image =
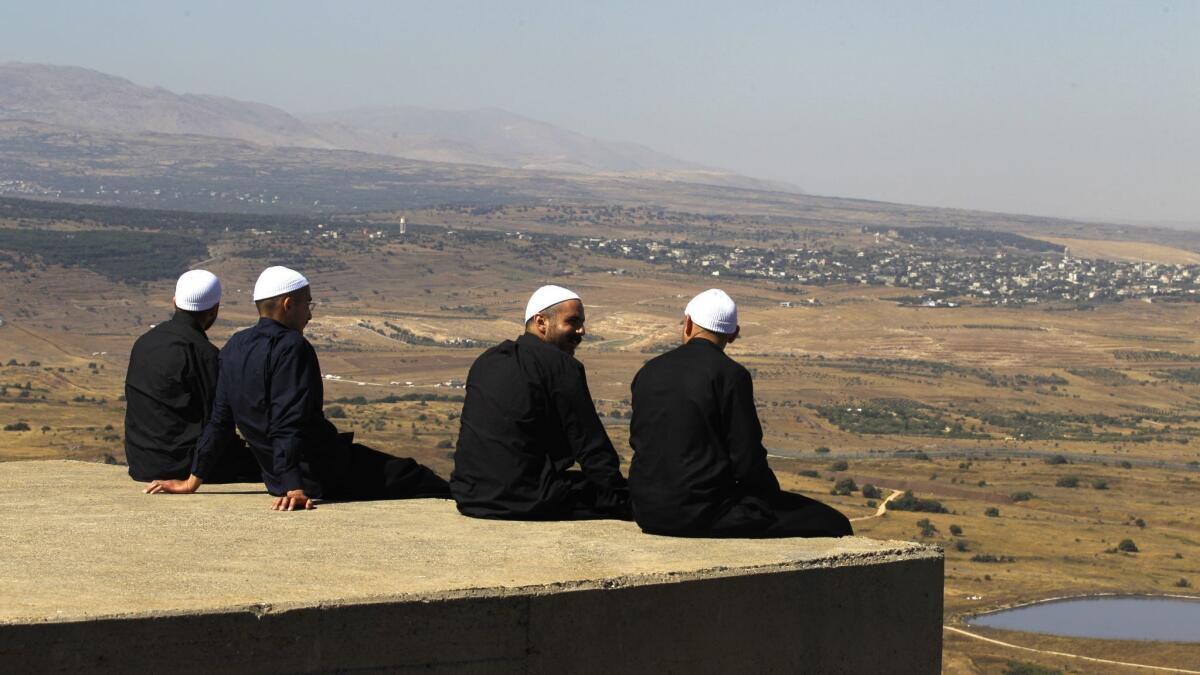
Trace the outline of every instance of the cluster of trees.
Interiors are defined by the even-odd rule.
[[[1200,361],[1200,356],[1191,355],[1161,350],[1114,350],[1113,355],[1116,359],[1134,362],[1147,362],[1158,361],[1181,362],[1196,362]]]
[[[112,230],[96,231],[66,231],[31,229],[0,229],[0,248],[27,256],[37,256],[46,264],[50,264],[89,269],[115,281],[136,282],[175,276],[191,262],[207,256],[207,246],[195,237],[171,233]]]
[[[269,215],[238,213],[211,213],[176,210],[152,209],[41,201],[13,198],[0,198],[0,217],[17,220],[27,224],[82,221],[110,227],[124,227],[146,230],[168,230],[202,232],[223,232],[227,229],[238,231],[253,229],[287,229],[300,230],[317,226],[320,221],[314,217],[291,215]]]
[[[1036,252],[1062,253],[1066,250],[1065,246],[1012,233],[982,229],[971,229],[949,226],[921,226],[915,227],[894,228],[898,236],[903,241],[934,247],[939,247],[949,243],[966,248],[989,249],[1004,247]],[[892,228],[888,226],[864,226],[863,231],[867,233],[886,233]]]
[[[971,562],[990,563],[1010,563],[1015,562],[1015,558],[1011,556],[988,554],[977,554],[971,557]]]
[[[363,327],[385,337],[405,343],[420,346],[428,346],[477,349],[484,347],[485,343],[469,338],[460,338],[444,341],[438,340],[431,337],[419,335],[401,326],[385,321],[386,330],[379,328],[366,321],[358,323]]]
[[[912,491],[906,491],[902,496],[890,502],[889,505],[889,510],[936,513],[949,513],[939,500],[919,498],[914,495]]]
[[[862,404],[848,403],[810,406],[820,415],[843,430],[855,433],[880,435],[894,434],[943,437],[950,438],[986,438],[987,435],[968,431],[961,422],[947,419],[935,409],[916,402],[896,399],[876,401]]]

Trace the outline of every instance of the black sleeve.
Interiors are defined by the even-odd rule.
[[[227,378],[219,378],[211,414],[198,443],[191,473],[204,480],[219,461],[230,445],[238,442],[235,432],[235,422],[229,402],[226,386]]]
[[[570,364],[556,377],[551,396],[574,456],[584,473],[591,482],[610,488],[624,488],[626,483],[619,470],[619,459],[595,409],[586,380],[586,375],[582,364],[575,362]]]
[[[767,463],[767,454],[762,442],[762,431],[755,406],[752,379],[748,371],[741,368],[729,378],[722,403],[724,419],[728,420],[727,442],[735,478],[741,486],[755,492],[775,492],[780,489],[777,479]]]

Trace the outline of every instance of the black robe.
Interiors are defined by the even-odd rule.
[[[526,333],[514,341],[507,340],[485,352],[474,362],[468,374],[460,432],[449,486],[461,513],[478,517],[525,519],[587,517],[628,517],[628,487],[619,470],[619,459],[598,416],[588,388],[584,366],[571,355]],[[582,474],[568,470],[578,461]]]
[[[139,338],[132,347],[125,384],[126,411],[124,444],[130,477],[140,481],[188,478],[197,443],[211,414],[218,378],[218,351],[192,316],[178,310],[171,319],[156,326]],[[242,447],[237,447],[214,472],[214,479],[222,482],[258,481],[258,468]]]
[[[779,485],[767,462],[767,454],[762,442],[762,431],[755,407],[752,380],[748,371],[708,340],[697,338],[646,363],[632,381],[632,412],[630,440],[634,453],[630,468],[630,485],[635,519],[642,528],[653,531],[680,531],[709,525],[742,496],[778,493]]]

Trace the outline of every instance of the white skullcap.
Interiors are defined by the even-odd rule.
[[[685,315],[690,316],[694,323],[708,330],[725,335],[731,335],[737,331],[738,321],[736,304],[725,292],[719,289],[709,289],[697,295],[689,302],[684,311]]]
[[[308,280],[300,273],[282,266],[274,266],[266,269],[261,273],[254,287],[253,298],[255,302],[292,292],[309,285]]]
[[[193,270],[185,273],[178,279],[174,298],[175,306],[186,311],[205,311],[217,305],[221,298],[221,286],[217,277],[210,272],[203,270]]]
[[[579,300],[580,296],[565,288],[554,285],[547,285],[539,288],[533,293],[527,304],[525,314],[526,323],[536,314],[547,308],[567,300]]]

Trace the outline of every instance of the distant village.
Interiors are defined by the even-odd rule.
[[[1007,249],[988,254],[955,255],[935,248],[917,248],[899,242],[858,249],[774,249],[720,246],[716,244],[588,237],[575,239],[568,245],[595,253],[664,265],[681,272],[707,274],[715,277],[758,278],[814,286],[847,284],[911,289],[919,294],[900,297],[898,303],[934,307],[956,307],[960,298],[993,305],[1023,305],[1057,301],[1080,303],[1141,299],[1150,301],[1167,299],[1184,300],[1200,299],[1200,267],[1151,263],[1122,263],[1073,257],[1067,252],[1031,252]]]
[[[742,279],[767,279],[788,287],[854,285],[903,289],[893,300],[905,305],[952,309],[964,303],[1019,307],[1043,303],[1082,305],[1128,300],[1189,302],[1200,299],[1200,266],[1141,262],[1118,262],[1079,258],[1062,246],[1012,233],[951,226],[903,227],[861,226],[859,245],[816,246],[810,242],[775,246],[735,246],[709,241],[684,241],[667,238],[626,238],[469,229],[445,229],[437,226],[355,220],[349,223],[321,222],[306,216],[275,217],[272,229],[250,226],[261,217],[249,214],[181,213],[185,221],[174,226],[207,229],[220,223],[227,233],[232,227],[252,236],[272,236],[313,243],[382,244],[395,237],[431,239],[430,245],[439,249],[455,241],[507,241],[661,265],[682,273]],[[279,196],[266,193],[233,194],[212,192],[209,197],[277,205]],[[36,193],[35,186],[20,180],[0,180],[0,193]],[[89,210],[89,218],[101,220],[105,207],[63,206]],[[149,222],[136,224],[149,227],[162,213],[147,211]],[[131,217],[129,209],[112,211],[123,222]],[[816,298],[795,301],[815,304]],[[619,266],[607,271],[625,273]]]

